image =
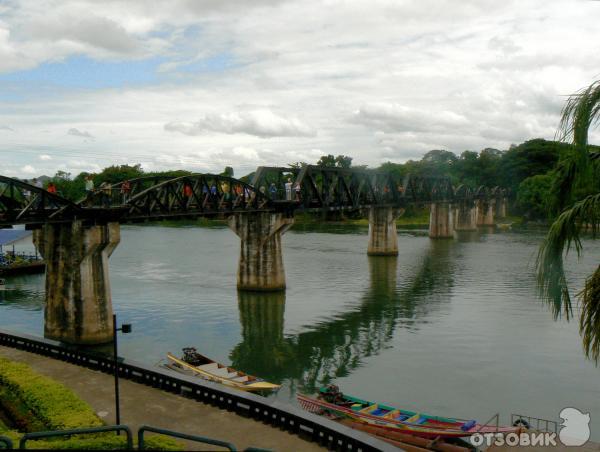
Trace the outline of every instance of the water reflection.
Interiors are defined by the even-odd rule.
[[[42,311],[44,307],[44,275],[26,275],[28,276],[6,277],[6,288],[0,291],[0,305],[10,308],[18,309],[28,311]]]
[[[238,303],[243,340],[229,354],[234,367],[279,383],[289,379],[291,386],[299,385],[309,392],[337,378],[346,376],[362,364],[366,358],[380,353],[389,345],[398,327],[417,331],[422,323],[428,322],[429,315],[448,299],[453,283],[452,244],[448,241],[431,241],[430,246],[418,262],[404,262],[396,257],[368,257],[370,284],[368,290],[362,295],[359,309],[341,313],[334,318],[320,323],[297,335],[284,337],[285,293],[256,293],[238,292]],[[410,279],[398,284],[399,264],[403,270],[416,268]]]
[[[233,367],[241,369],[248,373],[260,376],[268,380],[281,381],[285,369],[293,359],[287,343],[283,337],[285,302],[285,292],[278,292],[266,293],[238,291],[238,303],[240,319],[242,330],[242,342],[231,351],[230,356]]]

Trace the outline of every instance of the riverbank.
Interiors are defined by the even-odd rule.
[[[235,444],[240,451],[250,446],[276,450],[292,450],[315,451],[323,449],[314,443],[306,441],[294,435],[220,409],[123,379],[120,383],[121,422],[136,431],[141,425],[146,425],[223,440]],[[56,380],[70,389],[89,405],[99,417],[109,424],[113,424],[115,420],[114,406],[114,380],[112,376],[64,362],[8,347],[0,346],[0,355],[12,361],[25,363],[38,373]]]

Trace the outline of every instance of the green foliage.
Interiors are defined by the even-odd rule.
[[[587,356],[595,360],[597,365],[600,357],[600,328],[600,265],[591,276],[587,278],[583,289],[578,295],[580,298],[582,307],[580,321],[580,332],[583,338],[583,344],[584,350]]]
[[[547,174],[531,176],[522,181],[519,185],[517,193],[517,202],[518,206],[528,218],[538,219],[547,218],[550,204],[550,193],[552,186],[553,180],[552,176]]]
[[[341,155],[335,157],[330,154],[329,155],[325,155],[321,157],[317,163],[318,166],[347,168],[350,168],[352,163],[352,157]]]
[[[595,239],[600,229],[600,162],[598,148],[588,145],[588,130],[600,120],[600,80],[593,83],[588,87],[569,97],[563,110],[557,134],[561,140],[570,141],[572,145],[568,152],[563,155],[555,172],[556,176],[554,187],[555,207],[559,209],[567,206],[554,222],[540,247],[536,264],[538,288],[541,298],[550,305],[555,317],[563,313],[569,318],[572,314],[572,305],[564,271],[563,258],[573,244],[579,256],[584,251],[580,238],[583,231],[590,231]],[[581,300],[580,331],[586,356],[598,364],[600,357],[600,311],[599,268],[586,281],[583,289],[578,295]]]
[[[103,424],[95,414],[89,405],[80,399],[71,391],[61,384],[47,377],[37,374],[26,365],[10,361],[0,356],[0,385],[6,388],[19,398],[23,403],[46,428],[53,430],[99,426]]]
[[[44,423],[40,422],[32,411],[11,388],[2,385],[0,388],[0,404],[5,412],[11,420],[13,425],[17,430],[29,432],[32,431],[42,431],[47,428]]]
[[[103,182],[107,182],[112,185],[127,180],[142,177],[144,174],[140,164],[137,164],[132,166],[128,165],[114,165],[106,168],[100,173],[94,176],[94,182],[96,187],[100,185]]]
[[[144,450],[169,450],[176,451],[185,450],[184,445],[177,441],[172,438],[162,435],[155,435],[151,436],[145,436],[144,441]]]
[[[222,176],[233,177],[234,175],[234,171],[232,167],[230,166],[226,166],[224,170],[221,174]]]
[[[104,423],[98,418],[89,405],[80,399],[70,390],[61,384],[47,377],[37,374],[29,366],[0,357],[0,401],[2,406],[17,423],[16,427],[23,431],[65,430],[100,426]],[[75,435],[67,439],[59,437],[54,439],[34,440],[27,442],[29,449],[87,450],[119,450],[124,449],[126,442],[125,436],[109,432],[91,434]],[[147,439],[148,448],[155,450],[183,450],[183,444],[171,438],[152,436]],[[22,434],[9,430],[0,423],[0,432],[17,443]]]

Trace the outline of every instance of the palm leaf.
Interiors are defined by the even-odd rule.
[[[577,295],[580,297],[582,310],[580,320],[580,333],[583,339],[583,345],[586,356],[595,361],[596,366],[600,359],[600,264],[593,275],[586,279],[584,289]]]
[[[540,248],[536,262],[538,290],[541,297],[550,304],[555,318],[563,314],[570,320],[572,313],[572,305],[564,272],[564,265],[563,258],[574,245],[578,256],[582,253],[581,234],[584,230],[590,230],[594,239],[600,229],[600,193],[597,194],[588,196],[562,212],[552,225]]]
[[[588,185],[593,174],[589,163],[592,158],[597,159],[598,151],[590,152],[588,145],[588,133],[590,128],[599,123],[600,119],[600,79],[588,87],[569,97],[563,109],[556,137],[560,141],[569,141],[573,143],[573,151],[561,160],[556,170],[556,181],[554,189],[557,210],[561,210],[571,201],[573,192],[580,187]]]

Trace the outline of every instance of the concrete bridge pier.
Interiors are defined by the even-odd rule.
[[[430,211],[429,236],[431,238],[452,238],[454,234],[453,208],[449,202],[435,202],[431,204]]]
[[[454,231],[477,231],[477,210],[475,206],[470,202],[460,202],[454,209]]]
[[[369,238],[367,254],[373,256],[398,256],[398,242],[396,224],[396,218],[403,213],[403,209],[399,209],[390,207],[371,207],[369,211]]]
[[[34,231],[34,242],[46,263],[46,292],[44,337],[74,344],[98,344],[111,342],[113,338],[112,305],[109,277],[108,259],[120,241],[120,227],[118,223],[110,223],[106,225],[84,226],[80,220],[64,224],[46,224],[40,229]]]
[[[476,200],[477,220],[477,226],[495,226],[495,199],[483,200]]]
[[[495,226],[495,222],[496,200],[492,198],[488,201],[487,205],[487,209],[485,211],[483,223],[484,226]]]
[[[498,218],[505,218],[507,214],[507,205],[508,201],[506,197],[501,197],[496,200],[496,207],[495,216]]]
[[[229,226],[241,239],[240,255],[237,279],[238,290],[263,291],[271,291],[284,290],[286,286],[285,275],[282,254],[281,236],[293,225],[294,219],[286,217],[283,213],[257,212],[258,213],[235,214],[229,218]]]

